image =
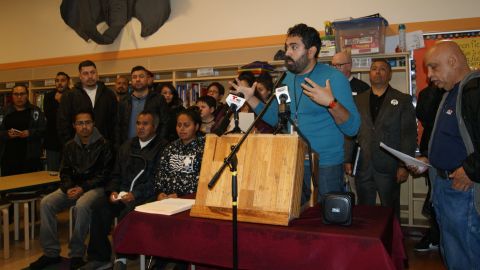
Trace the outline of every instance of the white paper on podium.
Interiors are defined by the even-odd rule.
[[[413,166],[417,168],[419,172],[423,172],[429,168],[427,167],[431,167],[431,165],[421,161],[408,155],[401,152],[390,147],[386,145],[382,142],[380,142],[380,146],[393,155],[405,163],[406,166]]]
[[[154,214],[171,215],[191,209],[191,208],[195,202],[195,199],[168,198],[160,201],[156,201],[149,203],[137,206],[135,209],[135,211]]]

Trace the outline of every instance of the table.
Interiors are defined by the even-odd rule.
[[[288,227],[245,223],[239,223],[239,269],[402,269],[405,258],[401,228],[391,209],[378,206],[355,206],[353,212],[353,224],[349,227],[322,224],[319,205],[308,209],[297,219],[292,221]],[[190,217],[188,211],[171,216],[165,216],[132,211],[118,225],[114,233],[114,248],[118,253],[151,255],[187,261],[195,264],[229,268],[232,264],[232,227],[229,221]]]
[[[0,193],[16,191],[24,189],[37,188],[35,187],[56,183],[60,181],[59,175],[50,175],[50,172],[46,171],[40,171],[36,172],[0,177]]]
[[[0,194],[5,194],[11,192],[24,191],[28,191],[42,186],[59,182],[60,178],[58,174],[52,175],[47,171],[39,171],[36,172],[0,177]],[[28,201],[18,201],[24,204],[24,230],[25,248],[26,250],[30,249],[29,225],[29,214],[28,216],[29,208],[29,202]],[[19,214],[18,203],[14,203],[14,232],[15,240],[19,240]],[[4,239],[7,239],[4,245],[5,253],[5,257],[9,257],[9,253],[6,247],[8,246],[8,231],[4,231]],[[8,216],[7,211],[4,212],[3,222],[8,225]],[[32,220],[35,220],[34,214],[35,214],[33,205],[31,211]],[[31,231],[32,239],[34,235],[34,227],[32,224]]]

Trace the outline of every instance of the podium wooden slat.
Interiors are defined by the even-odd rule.
[[[300,200],[304,168],[303,164],[306,150],[305,143],[296,135],[253,134],[244,142],[237,155],[238,161],[237,174],[238,186],[238,220],[248,222],[281,225],[288,225],[290,220],[300,215]],[[216,172],[222,165],[225,157],[230,153],[230,148],[240,140],[241,135],[233,134],[220,137],[213,135],[207,135],[195,204],[190,212],[191,216],[231,220],[231,171],[226,168],[213,189],[208,189],[208,183]]]

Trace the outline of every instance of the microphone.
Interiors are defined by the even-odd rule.
[[[245,104],[246,100],[243,93],[240,92],[235,94],[229,94],[226,99],[226,103],[228,104],[231,111],[233,111],[234,119],[234,128],[228,133],[242,133],[242,131],[239,126],[239,114],[238,110]]]
[[[239,92],[235,94],[229,94],[226,99],[226,102],[227,104],[233,112],[235,112],[237,111],[245,104],[246,100],[244,97],[244,94],[240,92]]]
[[[279,121],[277,125],[276,131],[273,133],[275,134],[278,132],[284,133],[284,134],[288,133],[287,123],[290,116],[290,109],[288,104],[291,103],[291,99],[288,90],[288,86],[283,86],[275,89],[275,95],[277,99],[278,105],[279,103],[278,110],[278,115]]]
[[[275,91],[275,95],[277,99],[277,101],[279,105],[279,113],[286,113],[287,109],[289,111],[286,104],[291,103],[291,99],[288,91],[288,87],[286,86],[281,86],[283,87],[276,88]]]

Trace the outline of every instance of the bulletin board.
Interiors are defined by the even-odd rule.
[[[428,33],[424,34],[425,48],[414,50],[414,57],[416,65],[416,78],[417,94],[427,86],[427,76],[423,61],[424,56],[428,48],[432,46],[437,42],[441,40],[451,40],[457,43],[465,54],[469,65],[473,69],[480,69],[480,30],[471,30],[467,31],[444,32],[438,33]]]

